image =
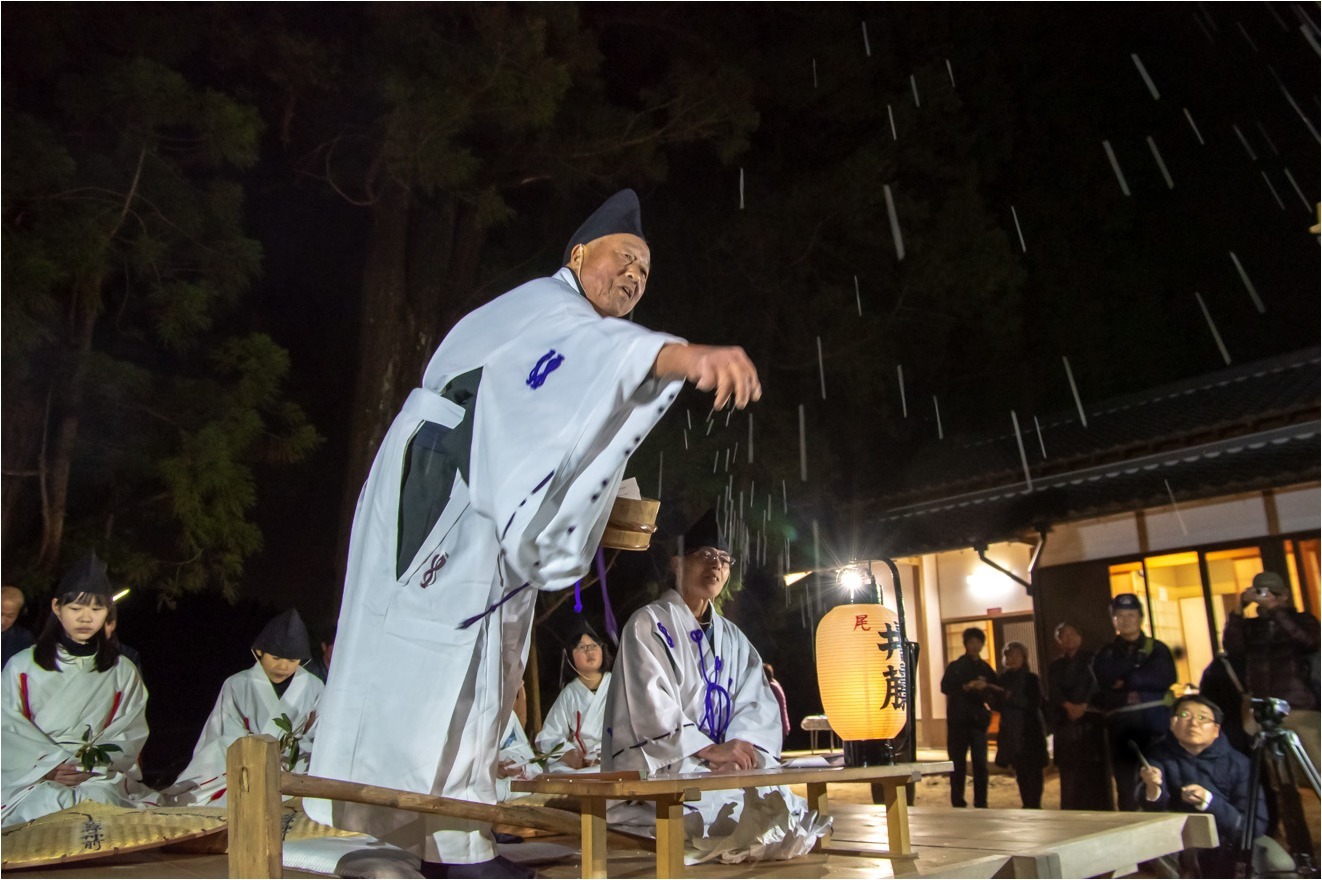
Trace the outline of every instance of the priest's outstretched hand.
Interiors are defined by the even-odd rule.
[[[663,345],[657,356],[654,368],[655,375],[662,378],[682,378],[693,383],[701,391],[715,390],[714,410],[723,409],[732,399],[736,408],[743,408],[761,397],[761,387],[755,365],[740,346],[711,346],[676,343]]]
[[[91,778],[94,773],[82,771],[79,765],[70,762],[59,764],[43,778],[68,787],[76,787]]]
[[[710,745],[697,752],[695,756],[705,761],[712,772],[735,772],[751,770],[758,766],[757,749],[746,741],[736,739],[719,744]]]

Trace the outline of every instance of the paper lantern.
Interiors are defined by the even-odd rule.
[[[819,690],[824,711],[833,730],[845,741],[884,740],[894,738],[903,728],[907,719],[907,693],[903,651],[897,613],[879,604],[845,604],[831,609],[820,622],[816,636],[816,658]]]

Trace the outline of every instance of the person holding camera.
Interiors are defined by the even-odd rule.
[[[1289,587],[1275,572],[1262,572],[1254,577],[1251,586],[1241,594],[1241,608],[1228,616],[1222,644],[1230,659],[1242,664],[1244,689],[1250,697],[1282,699],[1289,703],[1291,709],[1281,725],[1295,732],[1314,767],[1319,764],[1319,701],[1318,688],[1319,622],[1313,615],[1293,609]],[[1243,612],[1251,606],[1256,606],[1256,617],[1249,617]]]
[[[962,636],[965,653],[948,665],[942,678],[941,691],[947,698],[947,753],[954,766],[951,776],[951,805],[958,808],[967,807],[965,784],[969,757],[971,756],[973,784],[973,807],[988,808],[987,732],[991,721],[991,711],[987,704],[990,694],[987,687],[998,683],[997,674],[980,655],[986,643],[986,634],[978,626],[964,629]]]
[[[1221,735],[1222,709],[1210,700],[1197,694],[1179,698],[1173,707],[1169,735],[1148,749],[1144,766],[1139,770],[1138,800],[1143,810],[1210,814],[1215,821],[1221,845],[1158,860],[1167,869],[1179,876],[1235,877],[1235,858],[1253,798],[1257,801],[1253,821],[1253,876],[1272,876],[1279,872],[1294,870],[1295,865],[1283,848],[1265,834],[1268,825],[1263,788],[1250,791],[1250,762]]]

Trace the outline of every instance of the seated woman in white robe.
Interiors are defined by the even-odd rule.
[[[104,625],[114,591],[101,563],[91,553],[65,575],[52,602],[52,613],[35,645],[14,655],[3,670],[3,726],[0,735],[0,786],[3,790],[0,825],[10,826],[65,809],[88,799],[115,806],[137,806],[139,796],[155,793],[142,786],[137,757],[149,733],[145,715],[147,695],[136,666],[120,657],[117,639],[105,634]]]
[[[581,621],[570,633],[562,662],[562,672],[566,665],[573,670],[575,677],[560,693],[536,738],[537,750],[548,755],[547,772],[572,772],[597,768],[601,761],[601,741],[604,724],[606,698],[611,678],[609,670],[612,659],[609,650],[585,621]]]
[[[714,513],[710,511],[688,531],[681,547],[686,553],[671,560],[678,586],[632,615],[621,636],[620,652],[607,702],[607,725],[602,749],[605,770],[639,770],[652,777],[695,772],[732,773],[779,766],[783,735],[779,706],[763,675],[761,657],[740,630],[717,613],[713,602],[726,586],[733,561],[718,530]],[[785,786],[704,792],[701,801],[685,803],[686,864],[719,858],[724,862],[793,857],[806,853],[829,827]],[[642,831],[656,824],[653,806],[626,802],[613,805],[606,816],[610,823]]]
[[[226,751],[235,740],[251,734],[268,734],[280,741],[282,769],[305,774],[310,760],[316,724],[316,709],[324,688],[321,680],[300,667],[311,657],[309,633],[296,610],[290,609],[268,622],[251,646],[256,662],[252,667],[227,679],[198,740],[191,760],[174,785],[162,793],[161,804],[176,806],[205,805],[217,806],[226,804]]]

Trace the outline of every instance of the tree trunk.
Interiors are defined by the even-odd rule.
[[[73,350],[72,366],[63,393],[58,396],[60,413],[45,471],[49,479],[43,501],[43,534],[37,561],[38,569],[49,572],[54,570],[59,560],[67,509],[69,485],[75,449],[78,439],[82,397],[86,381],[94,330],[99,310],[94,304],[99,300],[100,283],[99,279],[89,284],[87,294],[81,297],[82,304],[74,319]]]
[[[425,367],[441,338],[457,318],[450,305],[472,290],[484,237],[471,212],[453,199],[437,202],[418,196],[393,183],[372,206],[373,219],[364,271],[360,312],[360,337],[354,397],[350,414],[350,439],[337,559],[339,582],[343,583],[350,534],[357,500],[380,442],[409,392],[419,385]]]

